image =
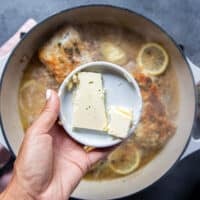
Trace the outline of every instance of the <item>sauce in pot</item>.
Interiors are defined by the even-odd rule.
[[[99,180],[116,178],[134,172],[150,162],[159,152],[164,147],[168,140],[176,131],[176,126],[175,122],[178,113],[179,101],[178,85],[175,71],[171,66],[169,61],[167,69],[162,75],[156,76],[150,76],[142,71],[141,67],[137,65],[136,59],[140,49],[145,43],[150,42],[137,33],[131,31],[121,27],[108,24],[83,24],[70,26],[70,29],[62,29],[68,32],[68,36],[72,33],[68,42],[66,36],[62,36],[66,40],[60,40],[61,35],[57,35],[55,40],[51,40],[46,43],[46,49],[43,48],[42,52],[35,54],[25,70],[21,82],[19,90],[19,109],[22,123],[25,131],[29,126],[35,120],[41,111],[45,103],[45,93],[46,89],[51,88],[57,90],[64,76],[80,64],[91,61],[95,61],[99,60],[112,62],[121,65],[131,73],[138,82],[141,89],[144,106],[141,120],[135,133],[124,143],[119,146],[116,154],[111,155],[104,160],[96,164],[87,174],[85,178],[91,180]],[[63,68],[62,74],[58,74],[56,70],[58,70],[53,64],[67,67],[70,61],[70,68]],[[49,58],[50,55],[54,62],[46,65]],[[51,53],[47,52],[50,48]]]

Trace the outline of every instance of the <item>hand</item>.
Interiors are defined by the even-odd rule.
[[[51,199],[66,200],[70,195],[90,166],[105,156],[106,156],[109,150],[95,150],[88,153],[84,151],[83,147],[75,142],[64,132],[63,128],[55,123],[57,119],[59,111],[59,99],[55,91],[49,90],[51,95],[48,100],[45,108],[41,115],[29,129],[25,135],[20,151],[15,163],[14,171],[12,180],[6,191],[2,194],[2,199],[17,199],[29,199],[36,199],[47,200]]]

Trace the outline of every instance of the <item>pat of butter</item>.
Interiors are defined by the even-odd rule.
[[[81,128],[94,130],[103,131],[107,125],[107,120],[105,108],[104,95],[103,85],[102,80],[102,76],[100,73],[86,72],[80,72],[78,75],[79,84],[76,91],[73,102],[72,124],[73,129],[74,128]]]
[[[126,109],[122,107],[111,106],[110,111],[109,109],[110,121],[108,127],[108,134],[109,134],[116,137],[122,138],[126,138],[128,134],[132,121],[132,114],[131,110],[127,109]]]

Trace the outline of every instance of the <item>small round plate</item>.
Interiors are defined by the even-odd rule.
[[[96,62],[91,62],[80,66],[70,73],[63,82],[60,87],[58,94],[60,98],[60,120],[64,128],[69,135],[75,140],[80,143],[84,145],[100,148],[109,147],[120,143],[123,139],[116,138],[103,132],[84,129],[79,129],[77,130],[72,128],[72,120],[73,98],[73,94],[76,89],[75,85],[70,92],[67,88],[69,83],[72,79],[73,75],[77,74],[80,72],[94,72],[101,73],[103,81],[103,86],[105,90],[105,100],[106,110],[108,110],[111,105],[121,106],[127,108],[131,108],[133,112],[133,120],[132,125],[129,131],[128,136],[134,133],[134,131],[140,119],[142,108],[142,99],[139,87],[137,83],[131,74],[129,74],[126,70],[119,66],[108,62],[98,61]]]

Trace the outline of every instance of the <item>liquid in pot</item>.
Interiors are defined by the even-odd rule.
[[[167,69],[162,75],[156,76],[151,76],[144,73],[141,67],[137,63],[138,52],[145,43],[157,41],[149,41],[137,33],[121,27],[109,24],[81,24],[79,25],[68,25],[64,29],[60,31],[51,39],[34,55],[24,71],[19,90],[19,109],[22,123],[25,131],[29,126],[35,120],[42,110],[45,103],[45,95],[46,89],[51,88],[57,90],[64,77],[72,70],[80,64],[92,61],[109,61],[120,65],[130,72],[134,76],[138,83],[142,92],[143,104],[142,118],[134,134],[124,143],[119,146],[109,157],[93,166],[90,171],[86,174],[85,178],[89,180],[97,180],[117,178],[134,172],[150,162],[164,147],[169,139],[176,133],[176,119],[178,112],[179,102],[178,85],[175,71],[169,63]],[[53,59],[54,62],[50,62],[46,65],[48,59]],[[60,38],[71,37],[69,41]],[[68,35],[63,35],[66,28]],[[67,71],[64,67],[68,66]],[[55,62],[57,67],[55,69]]]

